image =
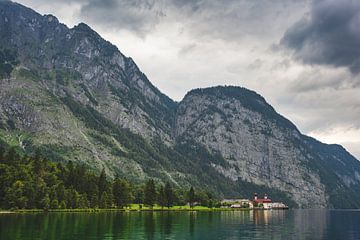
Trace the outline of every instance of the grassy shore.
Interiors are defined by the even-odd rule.
[[[143,211],[247,211],[251,209],[245,208],[236,209],[228,208],[211,208],[200,206],[196,206],[192,208],[188,206],[173,206],[169,208],[165,207],[161,207],[156,205],[151,208],[143,205],[135,204],[131,204],[130,206],[122,209],[118,208],[101,209],[97,208],[77,209],[51,209],[47,210],[39,209],[27,209],[5,210],[0,210],[0,214],[11,213],[31,213],[54,212],[86,212],[90,213],[101,212],[122,212]]]

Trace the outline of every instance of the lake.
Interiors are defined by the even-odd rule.
[[[45,213],[23,214],[0,214],[0,240],[29,239],[123,239],[230,239],[339,239],[360,239],[360,211],[352,210],[277,210],[271,211],[234,211],[212,212],[113,212],[91,213]]]

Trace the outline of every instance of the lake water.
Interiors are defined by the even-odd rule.
[[[141,212],[73,213],[9,214],[0,214],[0,240],[29,239],[123,239],[228,239],[328,239],[360,239],[360,211],[328,210],[290,210],[286,211],[256,211],[212,212]]]

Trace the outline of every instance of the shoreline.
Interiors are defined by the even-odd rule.
[[[155,208],[157,209],[117,209],[112,208],[108,209],[51,209],[47,210],[39,209],[29,209],[7,210],[0,210],[0,214],[4,214],[35,213],[90,213],[113,212],[217,212],[222,211],[226,212],[235,211],[248,211],[253,210],[255,209],[245,208],[236,209],[226,208],[218,208],[208,209],[200,208],[196,209],[196,208],[192,209],[188,208],[184,209],[175,208],[177,209],[166,209],[168,208],[161,209]]]
[[[124,209],[117,209],[113,208],[107,209],[94,209],[88,208],[90,209],[51,209],[47,210],[39,209],[29,209],[7,210],[0,210],[0,215],[5,214],[15,214],[38,213],[91,213],[114,212],[169,212],[226,212],[249,211],[279,211],[290,210],[288,209],[275,209],[269,210],[271,209],[248,208],[215,208],[211,209],[197,208],[192,209],[188,208],[182,209],[178,208],[172,209],[166,209],[168,208],[160,209],[157,208],[153,209],[130,209],[132,208]]]

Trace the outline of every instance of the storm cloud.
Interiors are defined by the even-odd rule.
[[[235,41],[240,37],[251,35],[269,35],[277,32],[276,26],[282,28],[284,18],[288,19],[292,16],[297,17],[295,9],[303,7],[304,2],[299,0],[293,0],[289,1],[277,0],[272,1],[264,0],[209,0],[205,1],[201,0],[86,0],[65,0],[67,1],[82,2],[80,15],[90,23],[109,28],[125,29],[144,37],[162,23],[173,23],[181,26],[195,36],[200,37],[207,36]]]
[[[89,0],[82,6],[80,14],[85,17],[86,20],[107,26],[108,27],[127,29],[139,33],[143,35],[151,31],[161,19],[164,15],[162,1],[150,0],[124,0],[120,1],[114,0]]]
[[[338,67],[346,67],[354,74],[360,73],[360,1],[348,0],[319,0],[313,1],[309,15],[304,17],[290,28],[286,32],[280,43],[285,46],[294,50],[295,57],[307,64],[315,64],[328,65]]]

